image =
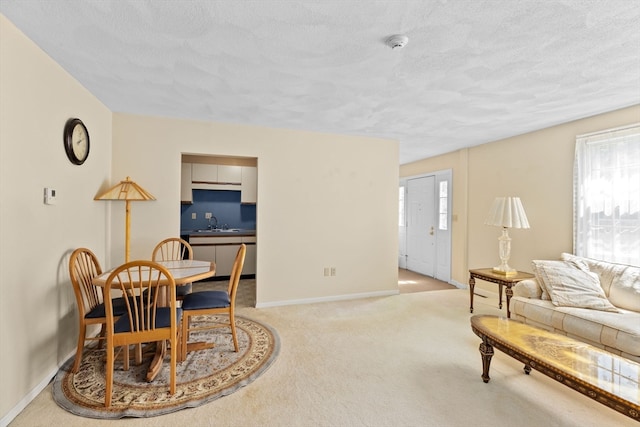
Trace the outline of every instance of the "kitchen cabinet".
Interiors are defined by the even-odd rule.
[[[241,243],[247,244],[247,251],[243,268],[242,275],[256,274],[256,236],[190,236],[189,242],[193,249],[194,255],[194,259],[208,261],[212,261],[216,263],[216,277],[230,276],[234,260]]]
[[[194,259],[204,261],[215,261],[216,257],[216,245],[208,245],[198,246],[192,245]],[[217,265],[216,263],[216,275],[219,275]]]
[[[257,167],[242,167],[241,170],[241,204],[257,204]]]
[[[241,177],[242,173],[242,166],[208,164],[192,163],[192,182],[197,183],[226,184],[233,184],[240,185],[242,181]]]
[[[247,247],[245,257],[245,261],[242,274],[251,274],[255,275],[257,268],[257,245],[255,244],[246,243]]]
[[[192,163],[192,182],[200,182],[217,183],[218,169],[218,165],[208,164]]]
[[[217,182],[223,184],[242,184],[241,174],[242,175],[242,166],[222,165],[218,165],[218,173]]]
[[[181,174],[181,203],[186,204],[193,204],[192,187],[192,163],[182,163]]]
[[[191,189],[216,190],[222,190],[241,191],[241,185],[242,167],[240,166],[192,163],[192,179]]]
[[[225,245],[216,245],[216,276],[230,276],[235,258],[240,247],[240,244],[229,244]],[[242,273],[245,274],[244,265]],[[245,263],[246,261],[246,254],[245,256]]]

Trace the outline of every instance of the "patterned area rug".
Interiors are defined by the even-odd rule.
[[[236,316],[239,352],[234,352],[230,328],[224,327],[191,333],[190,341],[215,342],[214,348],[188,353],[187,359],[177,364],[177,392],[173,395],[169,395],[169,361],[168,356],[155,380],[149,383],[144,379],[148,365],[154,354],[154,348],[144,349],[142,365],[137,366],[133,360],[128,371],[124,371],[121,358],[116,359],[112,404],[108,410],[104,406],[105,376],[105,351],[97,349],[86,349],[79,371],[76,375],[69,372],[74,358],[69,359],[59,370],[53,381],[53,398],[63,409],[80,416],[104,419],[115,419],[125,417],[151,417],[201,405],[230,394],[255,380],[270,367],[277,357],[280,345],[277,333],[270,327],[247,318]],[[194,323],[216,323],[228,316],[199,316],[192,319]]]

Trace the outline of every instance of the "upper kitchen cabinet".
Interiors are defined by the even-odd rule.
[[[242,167],[238,166],[226,165],[218,165],[218,183],[225,184],[242,184]]]
[[[241,172],[242,183],[241,198],[241,204],[257,204],[257,168],[244,166]]]
[[[182,163],[181,176],[181,203],[186,204],[193,204],[192,187],[192,163]]]
[[[198,182],[217,183],[218,171],[218,165],[212,164],[207,164],[194,163],[192,166],[192,171],[191,176],[192,182]]]
[[[192,203],[192,190],[210,190],[241,191],[241,204],[257,204],[257,158],[252,158],[192,155],[183,155],[182,165],[181,199],[183,203]]]
[[[211,164],[193,163],[192,166],[192,182],[197,183],[226,184],[232,184],[241,185],[241,166]]]
[[[192,163],[192,189],[217,190],[224,190],[241,191],[241,166],[194,163]]]

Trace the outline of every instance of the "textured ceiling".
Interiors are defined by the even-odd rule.
[[[112,111],[388,138],[400,142],[400,164],[640,103],[640,1],[632,0],[466,0],[384,1],[362,0],[287,1],[197,0],[153,1],[129,0],[0,0],[0,11]],[[406,34],[410,42],[402,49],[389,49],[383,40],[397,33]]]

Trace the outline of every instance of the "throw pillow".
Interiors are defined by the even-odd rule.
[[[594,273],[588,272],[578,268],[573,263],[562,261],[543,261],[536,264],[536,271],[539,281],[543,282],[551,299],[552,303],[556,306],[575,307],[592,309],[615,312],[620,311],[608,301],[600,284],[598,276]]]
[[[566,253],[561,253],[561,257],[560,259],[574,265],[578,269],[589,272],[590,270],[589,266],[585,258],[577,256],[572,254]]]
[[[541,299],[547,301],[551,300],[546,285],[541,277],[538,273],[537,269],[539,265],[550,262],[555,262],[557,261],[536,260],[532,260],[532,268],[533,272],[536,277],[541,289]]]

